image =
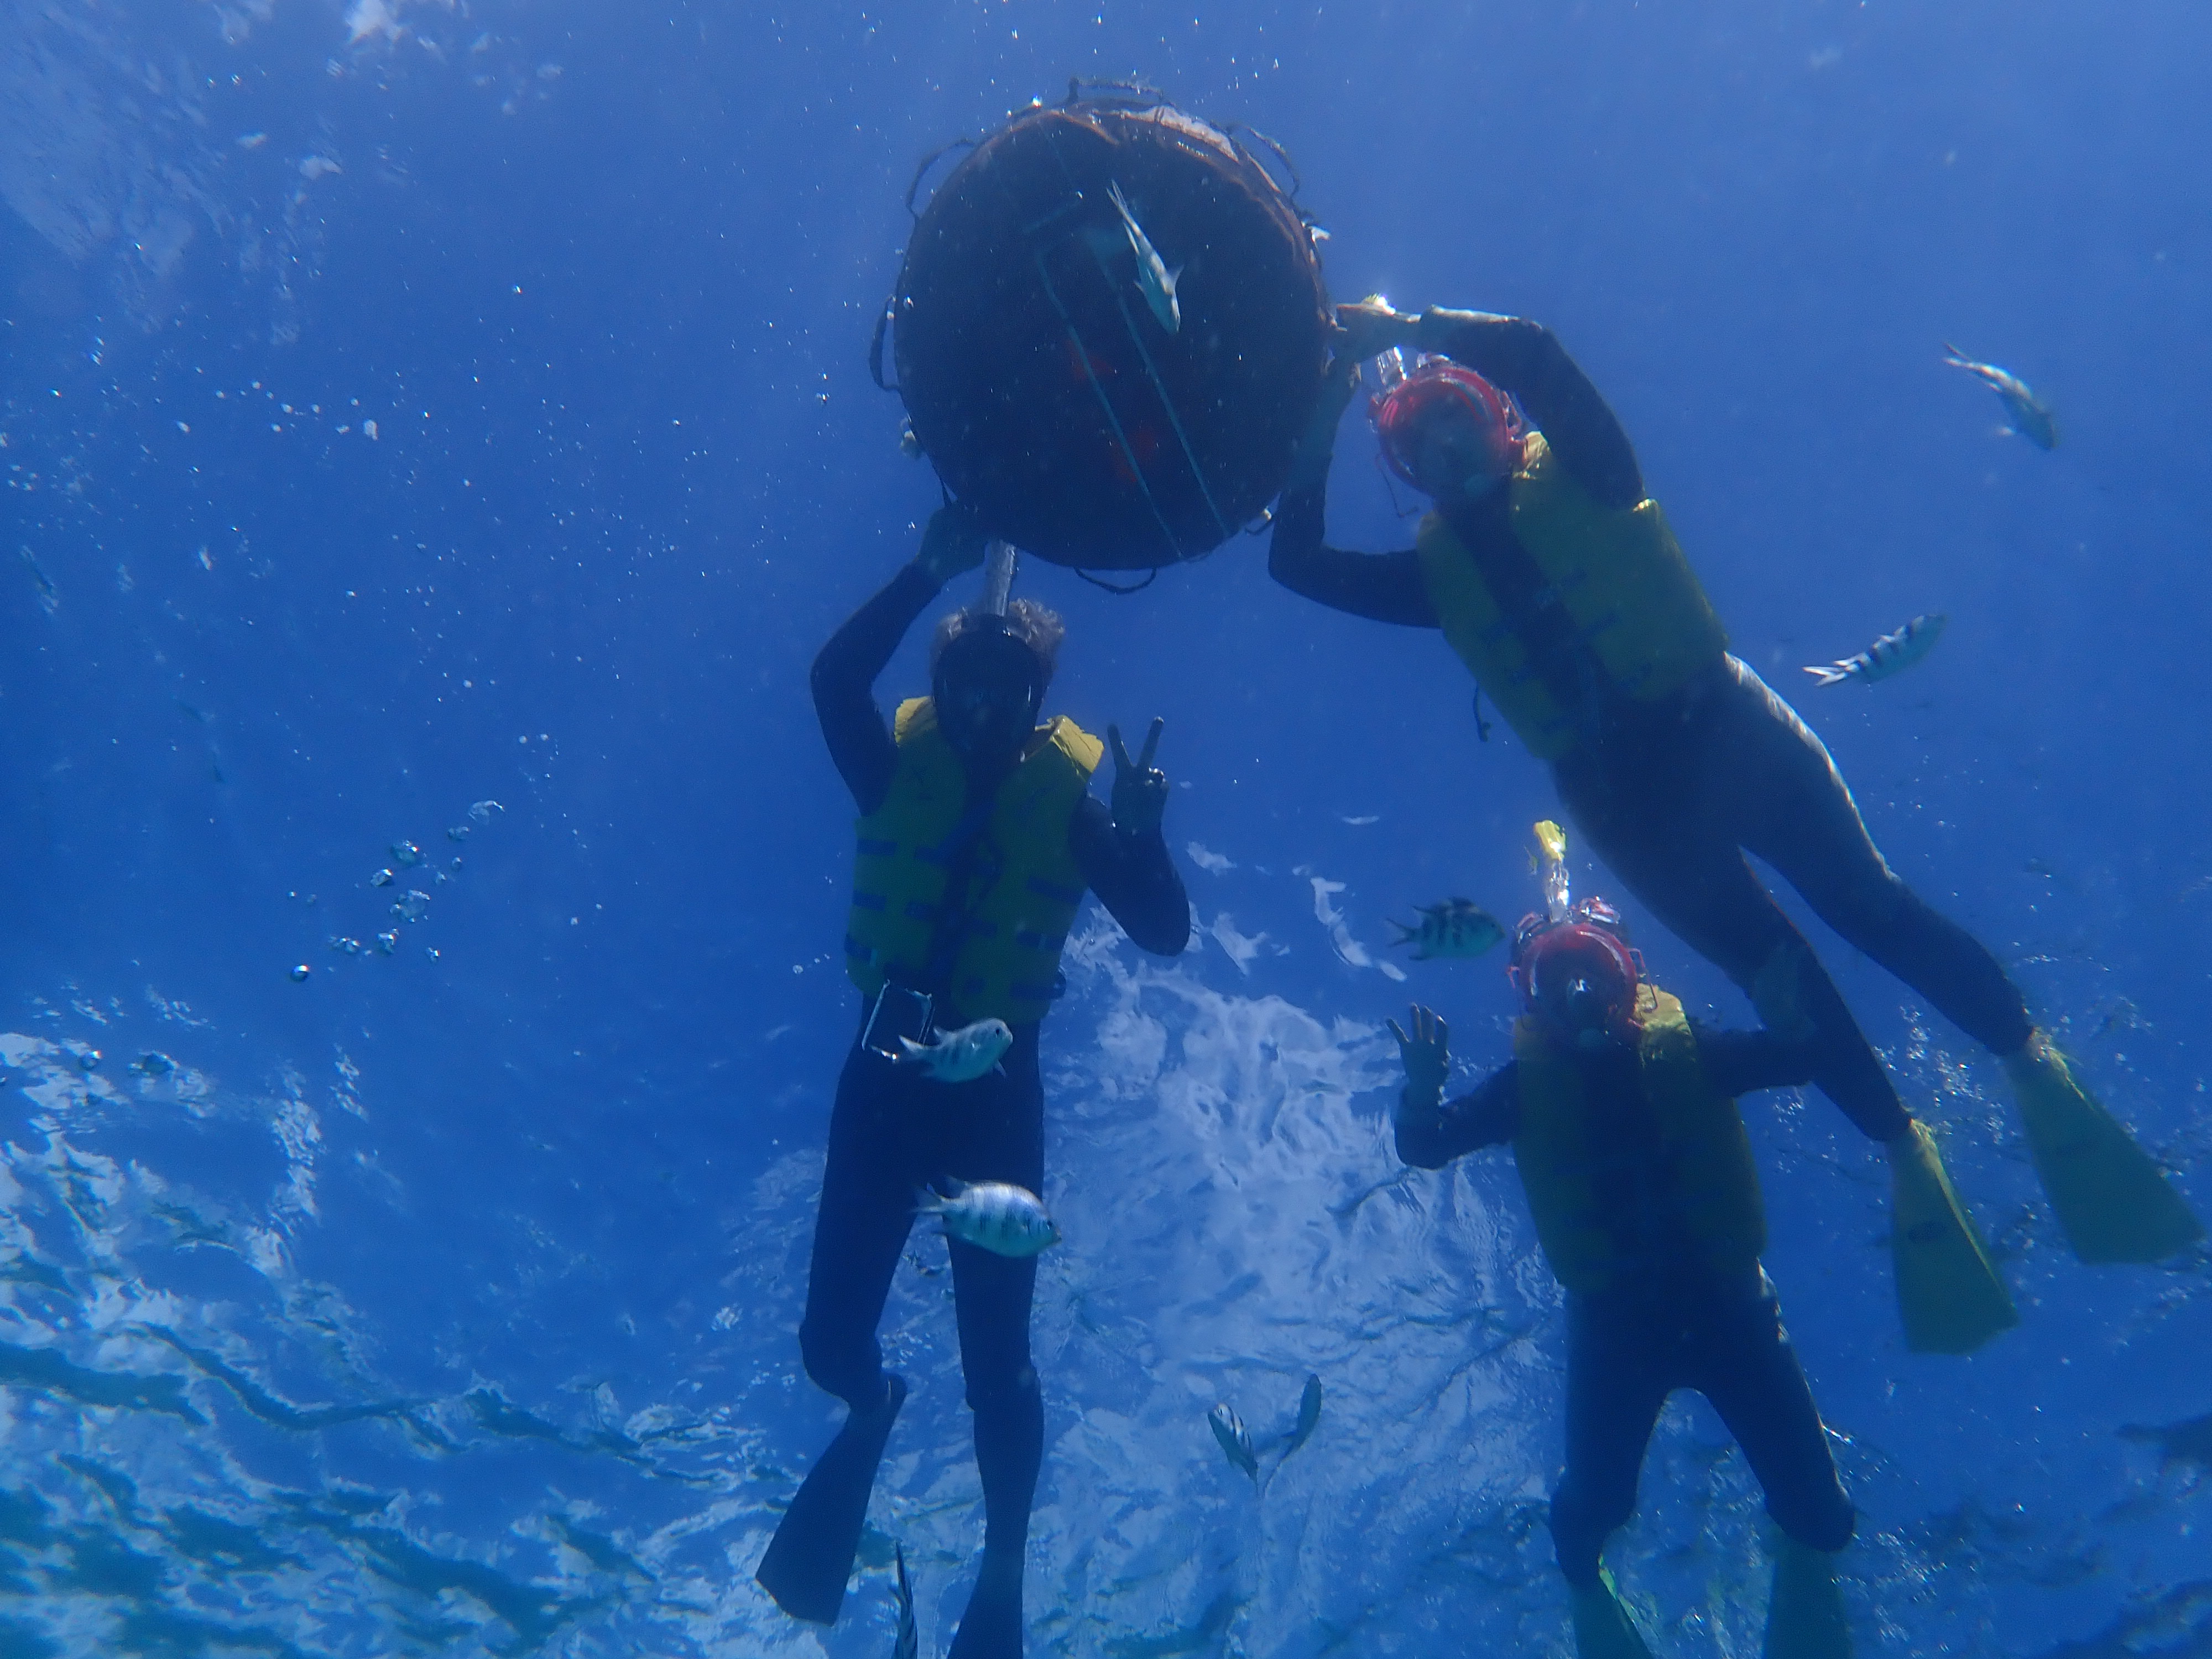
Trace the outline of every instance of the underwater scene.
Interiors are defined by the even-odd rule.
[[[2212,31],[2197,9],[1830,0],[1316,4],[466,0],[0,0],[0,1657],[1316,1659],[1516,1652],[1580,1659],[2212,1656],[2212,884],[2207,361],[2212,341]]]

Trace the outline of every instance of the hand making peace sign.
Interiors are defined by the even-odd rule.
[[[1152,765],[1164,729],[1164,717],[1154,717],[1140,755],[1133,762],[1116,725],[1109,725],[1109,736],[1116,770],[1111,793],[1111,817],[1116,830],[1128,836],[1157,832],[1162,822],[1170,786],[1165,774]]]

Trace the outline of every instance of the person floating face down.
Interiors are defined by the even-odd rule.
[[[1408,1031],[1392,1022],[1407,1073],[1395,1119],[1397,1151],[1406,1163],[1433,1170],[1479,1148],[1510,1144],[1547,1261],[1568,1292],[1565,1468],[1551,1503],[1557,1561],[1569,1584],[1580,1659],[1632,1659],[1647,1652],[1600,1564],[1604,1540],[1631,1517],[1644,1450],[1668,1393],[1681,1387],[1704,1393],[1740,1444],[1785,1540],[1777,1559],[1765,1651],[1771,1659],[1838,1659],[1850,1647],[1830,1561],[1852,1538],[1856,1519],[1761,1259],[1765,1229],[1757,1176],[1735,1096],[1808,1081],[1817,1056],[1813,1042],[1766,1031],[1715,1031],[1688,1022],[1677,1000],[1645,981],[1609,907],[1590,901],[1555,923],[1531,915],[1517,931],[1511,974],[1525,1005],[1513,1033],[1514,1057],[1469,1094],[1445,1103],[1448,1028],[1433,1012],[1416,1005]]]
[[[799,1344],[808,1376],[851,1408],[843,1429],[809,1474],[760,1565],[758,1582],[793,1617],[834,1624],[851,1571],[870,1491],[906,1385],[884,1369],[875,1332],[915,1213],[917,1188],[951,1180],[1044,1187],[1039,1026],[1056,993],[1060,951],[1087,887],[1142,949],[1171,957],[1188,938],[1188,902],[1160,832],[1169,781],[1152,765],[1161,721],[1133,760],[1109,726],[1115,769],[1110,811],[1087,788],[1105,747],[1064,717],[1037,724],[1062,630],[1050,611],[1017,599],[1003,618],[963,611],[946,619],[934,642],[931,696],[904,701],[887,726],[871,690],[904,635],[949,578],[982,562],[986,535],[971,516],[955,506],[931,519],[921,554],[836,632],[813,665],[812,692],[829,750],[860,808],[846,959],[864,1008],[835,1097]],[[951,1650],[956,1659],[1013,1659],[1022,1650],[1022,1564],[1043,1443],[1041,1395],[1027,1341],[1036,1263],[950,1241],[959,1346],[987,1516],[983,1564]],[[997,1069],[950,1085],[886,1057],[920,994],[933,997],[932,1024],[939,1032],[997,1018],[1013,1035]]]
[[[1947,1186],[1934,1153],[1810,946],[1751,870],[1747,851],[1778,870],[1827,924],[2003,1060],[2044,1186],[2078,1256],[2090,1261],[2155,1261],[2203,1236],[2197,1218],[2123,1127],[2086,1092],[1991,953],[1907,887],[1881,857],[1829,752],[1785,702],[1728,649],[1725,632],[1644,480],[1621,423],[1548,329],[1525,319],[1432,308],[1416,319],[1376,301],[1339,308],[1340,351],[1275,518],[1269,569],[1285,586],[1335,609],[1386,623],[1441,630],[1522,744],[1549,765],[1566,812],[1613,872],[1658,919],[1746,991],[1770,1028],[1817,1036],[1814,1080],[1864,1133],[1886,1145],[1902,1187]],[[1374,406],[1383,458],[1396,477],[1430,499],[1413,550],[1374,556],[1332,548],[1324,542],[1325,489],[1336,431],[1366,356],[1413,348],[1434,355]],[[1966,1352],[2015,1322],[2011,1303],[1962,1223],[1899,1244],[1899,1288],[1914,1347]]]

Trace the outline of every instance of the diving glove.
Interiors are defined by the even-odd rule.
[[[2004,1058],[2003,1066],[2016,1095],[2029,1146],[2041,1183],[2078,1259],[2089,1263],[2149,1263],[2173,1255],[2203,1236],[2203,1226],[2151,1158],[2135,1143],[2125,1128],[2075,1080],[2065,1060],[2045,1033],[2037,1030],[2020,1052]]]
[[[1905,1133],[1884,1144],[1892,1170],[1892,1239],[1897,1295],[1908,1347],[1916,1352],[1966,1354],[2018,1322],[2018,1315],[1979,1236],[1958,1200],[1928,1127],[1916,1121]]]
[[[1650,1652],[1618,1600],[1611,1572],[1601,1569],[1595,1587],[1571,1586],[1571,1614],[1577,1659],[1651,1659]]]
[[[1764,1659],[1850,1659],[1851,1644],[1839,1589],[1833,1576],[1833,1557],[1784,1536],[1775,1560],[1762,1653]]]

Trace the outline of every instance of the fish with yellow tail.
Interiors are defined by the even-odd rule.
[[[1947,342],[1945,363],[1975,375],[1995,392],[2007,411],[2009,430],[2048,452],[2059,441],[2055,419],[2049,407],[2018,377],[2000,367],[1969,359]]]
[[[1936,643],[1948,619],[1944,613],[1917,616],[1894,631],[1881,636],[1867,649],[1825,666],[1808,665],[1803,670],[1824,687],[1856,679],[1869,685],[1905,670],[1922,660]]]
[[[1465,959],[1480,957],[1502,940],[1505,932],[1496,918],[1468,899],[1453,898],[1434,905],[1417,907],[1418,922],[1409,925],[1385,918],[1398,934],[1395,945],[1413,945],[1413,959],[1419,961],[1443,958]]]

